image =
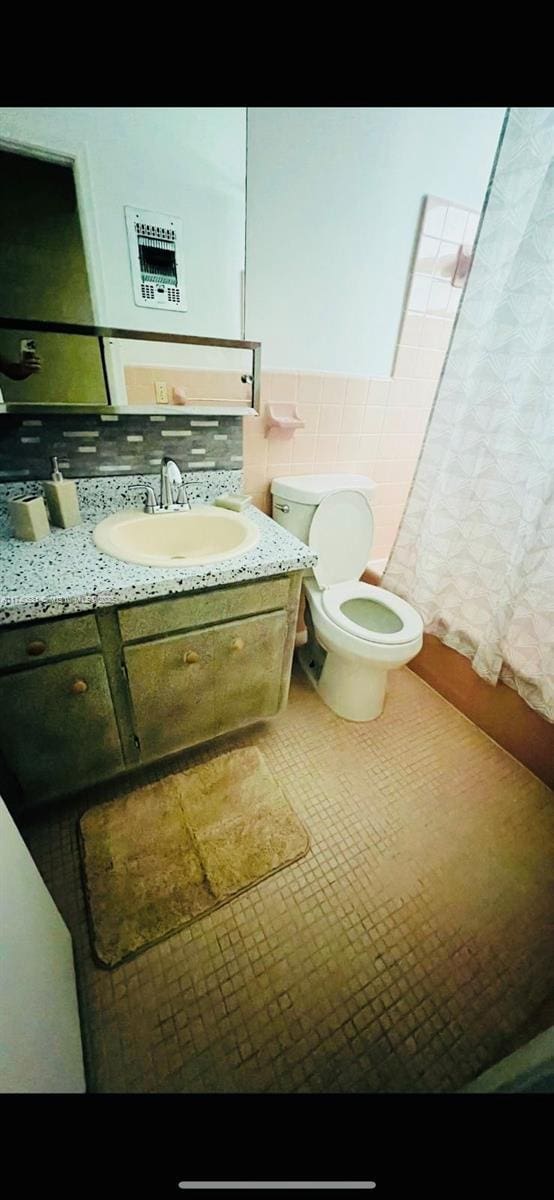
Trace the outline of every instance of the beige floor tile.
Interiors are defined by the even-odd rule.
[[[162,772],[177,770],[239,745],[258,745],[310,833],[309,855],[197,923],[111,972],[98,968],[91,958],[76,839],[76,819],[92,802],[89,794],[28,820],[22,831],[74,938],[90,1090],[102,1092],[315,1092],[444,1091],[455,1090],[517,1045],[534,1012],[554,989],[554,962],[552,958],[554,806],[552,792],[405,668],[392,674],[385,712],[377,722],[359,725],[340,720],[325,707],[299,672],[294,674],[288,709],[275,721],[175,758]],[[121,786],[111,784],[93,798],[109,799]]]

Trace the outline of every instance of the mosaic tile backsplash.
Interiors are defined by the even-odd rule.
[[[164,454],[172,456],[183,471],[212,470],[240,470],[242,466],[242,417],[231,416],[72,414],[47,415],[37,412],[37,416],[9,414],[0,418],[0,481],[49,478],[51,455],[57,455],[61,470],[67,478],[91,477],[155,472]]]

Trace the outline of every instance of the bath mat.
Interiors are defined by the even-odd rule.
[[[195,767],[137,789],[127,795],[87,811],[79,821],[80,846],[93,949],[98,963],[110,968],[167,937],[306,853],[309,845],[308,835],[256,747],[247,747],[226,753]]]

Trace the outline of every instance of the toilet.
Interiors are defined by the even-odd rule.
[[[381,715],[385,699],[388,671],[405,665],[422,649],[423,623],[421,617],[407,602],[386,590],[358,580],[370,560],[374,525],[370,499],[376,484],[366,476],[343,474],[276,477],[272,483],[272,517],[317,553],[317,563],[304,579],[308,641],[299,651],[301,665],[322,699],[338,716],[353,721],[370,721]]]

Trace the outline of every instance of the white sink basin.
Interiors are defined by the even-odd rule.
[[[98,549],[123,561],[145,565],[159,566],[200,565],[230,558],[244,553],[258,542],[260,535],[259,528],[243,514],[213,506],[206,506],[183,511],[146,514],[142,511],[128,510],[111,515],[96,526],[93,537]]]

